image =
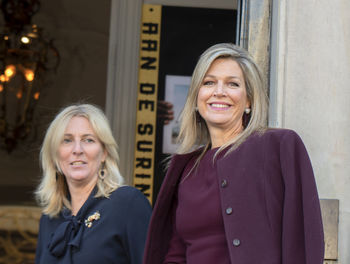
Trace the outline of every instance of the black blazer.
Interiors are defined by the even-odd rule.
[[[41,216],[39,234],[35,264],[76,263],[102,263],[135,264],[142,263],[143,252],[149,221],[151,214],[151,207],[148,201],[142,193],[134,187],[124,186],[119,188],[111,194],[109,198],[94,198],[95,190],[90,195],[88,199],[79,211],[76,216],[71,216],[70,210],[64,209],[57,218],[51,218],[45,214]]]

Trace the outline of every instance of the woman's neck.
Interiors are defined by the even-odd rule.
[[[215,148],[220,147],[237,136],[238,135],[243,131],[243,126],[244,125],[240,124],[235,127],[228,129],[224,129],[220,127],[212,127],[209,131],[210,136],[211,140],[211,148]]]
[[[72,184],[69,186],[69,190],[71,198],[71,207],[72,215],[77,215],[78,212],[88,198],[91,192],[94,188],[96,184],[96,182],[90,182],[89,184],[76,186],[77,185]]]

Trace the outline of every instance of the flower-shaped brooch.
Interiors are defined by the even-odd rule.
[[[100,214],[99,212],[95,212],[95,213],[87,217],[89,218],[85,219],[85,226],[89,228],[92,226],[93,222],[99,220],[100,218]]]

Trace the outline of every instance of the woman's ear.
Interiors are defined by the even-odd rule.
[[[249,99],[247,97],[247,100],[245,108],[251,108],[251,104]]]
[[[108,155],[108,153],[105,147],[104,149],[102,157],[102,160],[100,161],[105,162]]]

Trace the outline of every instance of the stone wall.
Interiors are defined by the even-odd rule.
[[[273,126],[291,128],[297,131],[302,138],[309,152],[313,165],[320,197],[340,200],[339,239],[339,263],[350,263],[350,137],[350,21],[349,17],[350,7],[350,2],[346,0],[326,1],[327,0],[311,1],[293,0],[295,1],[274,1],[272,48],[271,93],[271,101],[270,124]]]

